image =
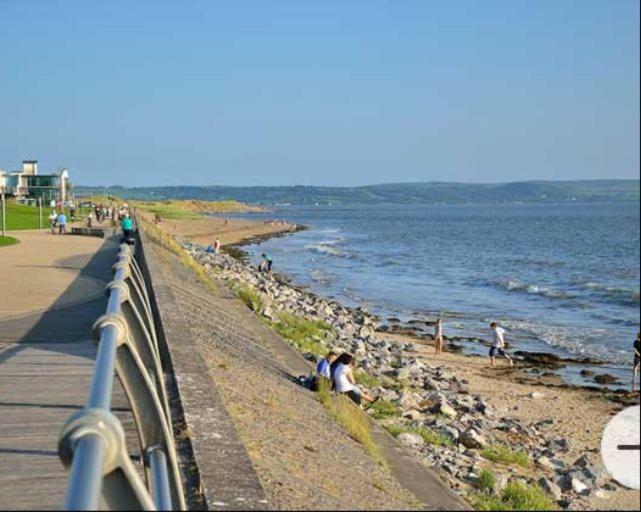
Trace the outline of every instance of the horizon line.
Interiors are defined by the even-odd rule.
[[[261,185],[223,185],[219,184],[205,185],[183,184],[161,185],[136,185],[130,186],[118,184],[102,185],[93,185],[79,184],[74,186],[89,188],[122,188],[126,189],[145,188],[184,188],[188,187],[199,188],[286,188],[284,187],[314,188],[351,189],[393,185],[408,185],[429,184],[450,185],[485,186],[530,183],[575,183],[588,182],[592,183],[601,182],[640,182],[641,178],[589,178],[587,179],[533,179],[512,181],[490,182],[438,181],[440,180],[398,182],[381,182],[359,185],[321,185],[283,184]]]

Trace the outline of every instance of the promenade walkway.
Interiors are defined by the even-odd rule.
[[[83,407],[90,384],[96,347],[91,337],[93,322],[105,311],[106,303],[104,288],[112,276],[111,268],[115,260],[117,239],[52,235],[48,232],[22,231],[9,234],[19,239],[20,244],[0,249],[0,509],[59,509],[62,505],[68,474],[58,458],[57,445],[60,429],[72,413]],[[131,415],[124,395],[117,385],[113,402],[128,434],[128,446],[136,448]]]

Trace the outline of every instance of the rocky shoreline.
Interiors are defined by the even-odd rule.
[[[340,351],[348,351],[355,355],[358,365],[368,376],[360,385],[380,397],[384,406],[367,410],[427,465],[440,469],[439,473],[454,489],[463,494],[473,492],[483,471],[489,469],[496,474],[497,491],[514,481],[541,487],[560,508],[571,510],[588,509],[590,498],[605,498],[620,488],[607,474],[596,451],[585,453],[573,461],[563,460],[573,441],[555,434],[555,420],[547,417],[543,411],[537,421],[529,423],[498,410],[471,389],[468,381],[443,366],[435,366],[417,355],[417,343],[421,341],[420,337],[407,338],[402,342],[386,339],[386,333],[391,330],[363,308],[350,308],[314,294],[278,275],[258,272],[249,264],[224,253],[216,255],[206,253],[202,246],[186,241],[181,241],[183,248],[217,278],[249,286],[260,295],[262,306],[256,313],[271,322],[279,322],[278,313],[283,311],[312,320],[319,320],[330,326],[332,334],[318,341],[328,348]],[[530,367],[538,363],[565,364],[560,361],[540,361],[541,355],[523,353],[519,360]],[[527,399],[545,403],[545,394],[534,391]],[[616,397],[623,394],[602,392],[604,397]],[[308,352],[305,357],[312,361],[316,358]],[[626,395],[624,402],[635,399]]]

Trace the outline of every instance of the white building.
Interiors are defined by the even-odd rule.
[[[35,160],[23,160],[21,170],[8,172],[0,170],[0,188],[4,189],[5,193],[18,198],[31,199],[43,198],[43,200],[56,200],[65,201],[69,199],[71,184],[69,180],[69,172],[65,169],[47,174],[39,174],[38,169],[38,162]]]

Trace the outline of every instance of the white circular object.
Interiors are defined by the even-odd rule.
[[[640,406],[632,406],[620,412],[610,420],[604,432],[601,444],[601,454],[605,466],[610,475],[623,486],[636,490],[640,490],[640,446],[641,442],[640,419]]]

